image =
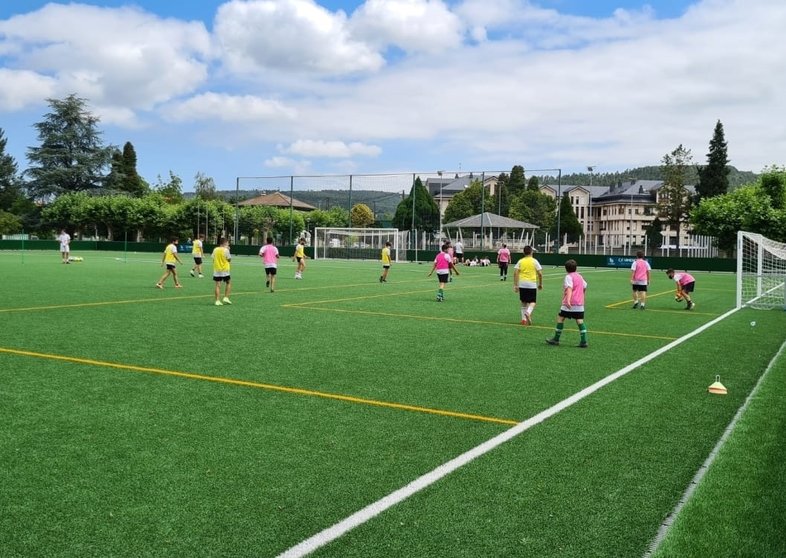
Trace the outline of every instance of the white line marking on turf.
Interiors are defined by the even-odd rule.
[[[337,539],[356,527],[361,525],[460,468],[522,433],[562,411],[630,372],[638,368],[706,330],[735,313],[739,310],[735,308],[722,315],[606,377],[524,421],[447,462],[379,500],[370,504],[339,522],[308,538],[280,554],[278,558],[301,558]]]
[[[681,511],[693,495],[701,481],[734,430],[739,420],[745,412],[753,399],[757,394],[765,378],[786,349],[786,342],[784,342],[777,353],[771,360],[752,390],[727,427],[708,457],[698,470],[673,510],[663,521],[656,536],[643,556],[645,558],[652,556],[657,550]]]

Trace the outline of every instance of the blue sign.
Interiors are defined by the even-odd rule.
[[[606,267],[617,267],[630,268],[634,262],[637,258],[633,257],[619,256],[608,256]],[[646,261],[651,264],[651,261],[646,257]]]

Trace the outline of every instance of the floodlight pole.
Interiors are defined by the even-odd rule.
[[[240,177],[236,177],[236,186],[235,209],[234,237],[234,244],[238,244],[239,240],[239,187]]]
[[[557,169],[558,171],[558,182],[557,205],[557,224],[556,231],[557,235],[556,242],[556,253],[559,254],[560,242],[560,232],[561,204],[561,199],[562,195],[561,190],[561,169]]]

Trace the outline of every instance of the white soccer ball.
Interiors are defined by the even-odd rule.
[[[751,321],[750,323],[751,327],[755,327],[756,325],[756,321]]]

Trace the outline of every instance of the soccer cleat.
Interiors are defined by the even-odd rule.
[[[695,308],[695,302],[694,304],[691,300],[688,304],[688,307],[687,305],[686,310],[693,310],[694,306]]]
[[[159,283],[158,283],[154,286],[159,289],[163,289],[165,287]]]
[[[231,305],[232,303],[228,297],[224,297],[222,300],[223,305],[224,304]]]
[[[191,277],[195,277],[195,274],[193,269],[189,271],[191,272],[190,273]]]
[[[547,344],[554,346],[559,346],[559,340],[558,340],[551,338],[545,340]]]
[[[637,309],[639,306],[639,302],[637,301],[633,303],[632,309]]]
[[[222,302],[218,300],[216,300],[214,304],[216,306],[222,306]]]
[[[582,342],[578,345],[576,346],[579,348],[588,348],[588,344],[586,342]]]
[[[531,325],[531,319],[528,314],[525,313],[522,318],[521,323],[522,325],[527,326]]]
[[[265,284],[265,285],[267,289],[270,285],[270,281],[268,279]]]
[[[500,277],[500,281],[504,281],[504,277]]]
[[[641,305],[640,306],[640,310],[645,310],[645,305],[643,304]]]
[[[177,284],[176,283],[175,288],[182,288],[182,285],[181,284]]]
[[[199,275],[198,273],[198,277],[200,278],[203,278],[204,276],[204,275],[200,273]]]

